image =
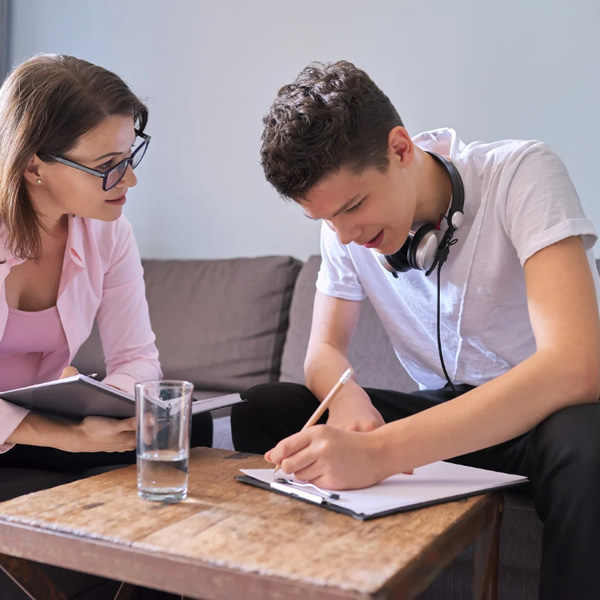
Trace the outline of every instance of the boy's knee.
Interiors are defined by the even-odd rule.
[[[207,447],[211,447],[213,442],[213,419],[210,412],[195,414],[192,419],[191,442],[191,447],[203,446]]]
[[[540,461],[547,466],[548,470],[557,474],[563,474],[579,486],[584,486],[589,479],[598,480],[600,469],[600,403],[569,407],[557,412],[540,424],[534,433],[535,451]]]
[[[251,403],[265,403],[283,401],[292,401],[297,397],[302,397],[310,393],[304,385],[286,382],[271,382],[269,383],[259,384],[250,388],[241,394],[242,398]]]
[[[300,429],[318,404],[317,400],[305,386],[299,384],[280,382],[256,385],[243,393],[242,398],[246,401],[232,406],[231,422],[232,439],[236,450],[259,453],[263,453],[275,446],[277,442]]]

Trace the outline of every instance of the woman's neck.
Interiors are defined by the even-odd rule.
[[[68,236],[68,215],[62,215],[58,220],[41,216],[40,221],[43,226],[40,232],[42,247],[42,255],[65,252],[64,250]]]

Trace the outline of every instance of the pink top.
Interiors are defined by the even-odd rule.
[[[46,322],[60,338],[66,339],[67,348],[48,331],[37,340],[41,344],[50,344],[55,349],[46,351],[28,346],[28,352],[40,353],[35,381],[48,381],[59,377],[63,368],[69,365],[77,352],[90,333],[95,319],[97,320],[106,362],[107,377],[103,381],[132,393],[135,381],[160,378],[162,374],[149,318],[141,262],[129,222],[123,216],[115,221],[109,222],[78,217],[69,217],[69,231],[56,307],[61,326],[62,334],[51,322]],[[26,319],[21,311],[13,312],[7,307],[4,282],[11,268],[23,261],[0,251],[0,260],[5,260],[0,267],[0,389],[6,389],[4,383],[10,370],[11,382],[31,383],[33,354],[25,361],[5,362],[8,353],[4,351],[10,343],[15,349],[14,320]],[[11,445],[4,443],[26,415],[28,411],[0,399],[0,453],[10,449]],[[6,246],[6,230],[0,226],[0,249]]]
[[[68,360],[69,352],[67,340],[62,326],[57,308],[55,306],[45,310],[34,312],[21,311],[10,307],[3,337],[0,341],[0,392],[16,388],[43,382],[53,378],[57,368]],[[44,355],[52,353],[56,360],[44,361],[44,369],[41,368]]]

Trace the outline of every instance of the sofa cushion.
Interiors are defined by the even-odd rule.
[[[403,391],[411,391],[417,388],[416,384],[411,380],[397,359],[387,335],[368,298],[362,304],[359,321],[349,349],[349,360],[356,372],[357,380],[362,386]],[[311,256],[303,267],[297,279],[291,306],[289,331],[284,345],[281,368],[281,381],[303,383],[303,364],[311,326],[315,284],[321,260],[319,256]]]
[[[274,256],[270,257],[212,260],[143,260],[145,282],[151,320],[165,378],[190,380],[198,388],[219,391],[241,391],[253,385],[278,379],[283,345],[288,327],[289,310],[294,284],[302,263],[291,257]],[[103,362],[97,330],[92,335],[80,351],[74,363],[81,371],[103,372]]]

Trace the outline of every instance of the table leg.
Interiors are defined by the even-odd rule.
[[[497,600],[500,526],[503,508],[502,496],[497,494],[498,502],[492,507],[493,513],[490,522],[474,542],[474,561],[473,600]]]
[[[47,575],[45,571],[36,563],[23,559],[0,554],[0,570],[4,571],[32,600],[69,600],[67,596],[57,588]]]
[[[122,582],[113,600],[129,600],[134,597],[135,592],[138,586],[126,582]],[[181,600],[194,600],[186,597],[181,596]]]
[[[113,600],[130,600],[135,592],[137,586],[126,582],[122,582]]]

